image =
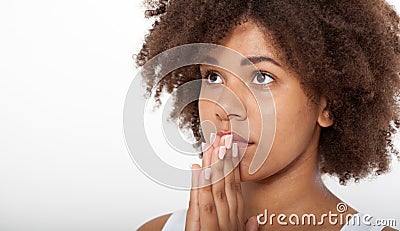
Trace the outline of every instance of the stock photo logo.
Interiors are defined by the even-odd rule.
[[[357,230],[366,230],[365,226],[366,227],[372,227],[367,230],[379,230],[377,229],[373,229],[374,226],[380,227],[387,226],[395,226],[397,223],[396,219],[382,219],[376,218],[369,214],[363,214],[359,213],[355,214],[345,214],[348,210],[348,205],[343,202],[339,202],[336,206],[336,211],[329,210],[328,212],[320,214],[308,213],[299,214],[295,213],[287,214],[279,213],[281,214],[271,213],[266,208],[263,213],[257,215],[257,221],[259,225],[268,225],[277,224],[283,226],[293,225],[300,226],[321,226],[325,224],[335,225],[339,224],[357,227],[358,226]]]
[[[214,44],[198,43],[179,46],[165,51],[152,58],[138,71],[129,88],[125,99],[123,115],[123,123],[125,143],[132,160],[141,172],[150,179],[161,185],[180,190],[191,190],[191,170],[169,164],[162,157],[166,158],[170,155],[196,158],[202,153],[194,148],[200,142],[187,142],[179,131],[179,126],[167,126],[170,113],[166,108],[172,108],[180,115],[188,105],[194,102],[205,102],[212,103],[221,108],[228,115],[234,114],[231,105],[235,105],[236,110],[247,113],[246,109],[236,93],[221,83],[214,83],[210,85],[207,79],[198,77],[185,82],[179,86],[169,95],[161,114],[161,118],[155,118],[160,122],[164,141],[177,153],[164,153],[169,151],[157,149],[160,140],[150,139],[151,134],[146,129],[146,123],[155,123],[146,119],[146,108],[150,103],[153,95],[157,93],[157,89],[160,83],[167,81],[173,71],[195,65],[205,65],[218,68],[226,71],[238,78],[252,95],[258,109],[257,114],[260,118],[261,123],[255,126],[260,126],[261,133],[257,135],[257,149],[247,153],[248,147],[240,148],[240,161],[243,161],[243,155],[252,155],[247,172],[251,175],[256,173],[267,159],[275,137],[276,125],[275,104],[270,90],[266,88],[262,91],[253,89],[248,82],[255,73],[259,73],[251,61],[239,53],[229,48]],[[230,119],[230,131],[241,135],[244,139],[248,139],[251,129],[251,122],[246,118],[241,121]],[[200,118],[199,125],[201,135],[208,144],[211,142],[209,138],[211,133],[215,133],[220,129],[211,120],[204,120]],[[146,90],[145,82],[147,78],[154,78],[154,84],[150,95]]]

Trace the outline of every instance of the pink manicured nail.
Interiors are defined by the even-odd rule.
[[[221,159],[221,161],[224,157],[226,153],[226,147],[224,146],[220,146],[219,148],[219,152],[218,156],[219,154],[219,159]]]
[[[226,135],[225,138],[225,147],[228,149],[230,149],[232,145],[232,138],[233,138],[232,134],[228,134],[230,135]]]
[[[204,177],[207,181],[208,180],[210,179],[211,171],[211,167],[210,169],[209,167],[205,169],[204,173]]]
[[[238,157],[238,144],[237,143],[233,143],[232,150],[232,156],[234,157]]]
[[[213,144],[215,140],[216,136],[216,134],[215,133],[211,133],[210,136],[210,144]]]
[[[202,152],[205,152],[207,148],[207,143],[203,142],[202,143]]]

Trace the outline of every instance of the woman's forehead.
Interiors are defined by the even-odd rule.
[[[283,64],[283,58],[282,52],[279,48],[272,35],[269,31],[261,26],[253,20],[250,20],[234,27],[227,33],[225,37],[218,42],[219,45],[232,49],[246,57],[252,61],[250,57],[266,57],[271,60],[276,64],[278,63]],[[226,53],[222,53],[220,54],[214,55],[214,58],[219,59],[230,59],[226,55]]]

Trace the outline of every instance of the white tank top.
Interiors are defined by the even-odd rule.
[[[169,217],[162,230],[163,231],[184,231],[185,229],[186,217],[187,209],[184,209],[176,211]],[[386,226],[375,226],[366,224],[362,222],[357,222],[356,220],[356,216],[352,216],[350,220],[342,227],[340,231],[380,231]],[[373,218],[367,221],[371,224],[374,224],[375,219]],[[362,218],[365,215],[362,213],[357,213],[358,216]]]

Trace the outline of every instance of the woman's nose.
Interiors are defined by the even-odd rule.
[[[243,103],[240,99],[239,95],[229,88],[225,86],[220,95],[216,100],[214,108],[214,112],[218,119],[223,120],[228,120],[233,119],[240,120],[244,120],[247,118],[247,114],[246,109]]]

